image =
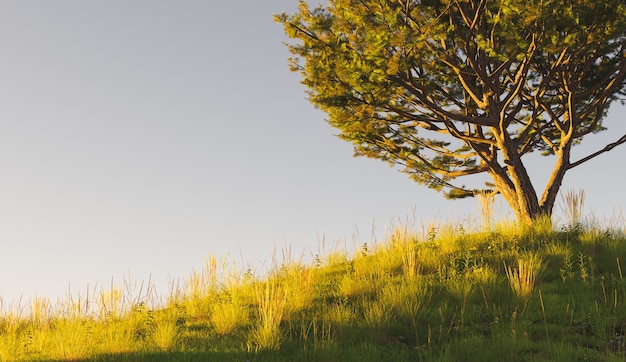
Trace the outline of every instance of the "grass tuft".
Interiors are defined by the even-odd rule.
[[[283,336],[280,326],[286,301],[284,292],[273,279],[256,288],[258,308],[258,319],[250,334],[248,342],[248,349],[256,351],[267,350],[279,350]]]
[[[507,277],[512,290],[517,297],[525,301],[532,295],[538,274],[539,274],[543,266],[543,258],[538,252],[525,252],[517,258],[517,267],[505,266]]]

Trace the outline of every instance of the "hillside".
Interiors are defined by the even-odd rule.
[[[502,224],[493,227],[491,232],[468,232],[457,226],[433,227],[425,237],[418,237],[405,227],[396,228],[385,243],[373,246],[363,245],[353,256],[343,251],[317,258],[310,265],[294,262],[277,263],[269,276],[261,278],[250,272],[242,273],[227,260],[208,259],[204,270],[192,273],[185,286],[174,286],[165,300],[153,295],[148,288],[132,297],[130,285],[54,303],[41,299],[33,301],[31,310],[5,310],[0,320],[0,360],[133,361],[466,361],[581,361],[624,360],[626,351],[626,282],[623,276],[626,258],[626,236],[622,230],[575,226],[557,231],[540,225],[531,229]]]

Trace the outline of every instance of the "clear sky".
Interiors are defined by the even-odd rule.
[[[294,12],[297,0],[183,1],[141,0],[46,1],[16,0],[0,3],[0,269],[0,292],[6,301],[22,297],[63,295],[67,290],[80,291],[97,283],[106,287],[113,277],[117,285],[129,273],[132,281],[152,279],[161,294],[167,295],[168,281],[187,277],[192,270],[201,268],[207,255],[229,256],[237,263],[269,264],[275,248],[279,256],[287,245],[294,259],[319,253],[322,238],[328,246],[346,242],[349,247],[382,238],[393,220],[409,218],[423,224],[431,220],[468,220],[477,208],[475,201],[446,201],[442,195],[418,185],[380,161],[353,157],[351,146],[333,136],[336,132],[324,123],[325,116],[308,103],[298,74],[288,72],[284,30],[272,21],[272,13]],[[567,173],[563,190],[584,188],[587,195],[585,211],[603,219],[613,217],[626,202],[623,189],[625,145]],[[626,133],[625,107],[616,106],[605,124],[610,129],[600,137],[590,138],[575,154],[596,149]],[[532,168],[540,186],[546,172],[540,161]]]

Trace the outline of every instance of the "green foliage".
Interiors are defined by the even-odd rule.
[[[286,34],[295,41],[287,46],[295,58],[290,59],[291,70],[300,72],[311,102],[328,114],[330,124],[341,131],[340,137],[354,145],[355,155],[376,158],[398,166],[414,180],[433,189],[445,191],[450,198],[463,198],[482,192],[500,191],[520,220],[528,223],[538,216],[551,214],[559,187],[566,171],[598,155],[594,154],[575,162],[570,161],[570,149],[588,134],[604,130],[602,121],[610,104],[625,93],[626,4],[620,0],[585,1],[535,0],[460,1],[372,0],[330,0],[328,6],[312,9],[302,0],[296,14],[276,14],[275,20],[283,24]],[[541,197],[534,190],[522,158],[534,151],[556,156],[553,173]],[[482,190],[454,184],[454,178],[486,172],[493,181]]]

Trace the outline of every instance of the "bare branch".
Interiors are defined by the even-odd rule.
[[[626,143],[626,135],[624,135],[617,141],[609,144],[602,149],[594,153],[568,165],[567,169],[570,169],[575,167],[605,152],[607,152],[611,150],[615,147],[621,144]]]

